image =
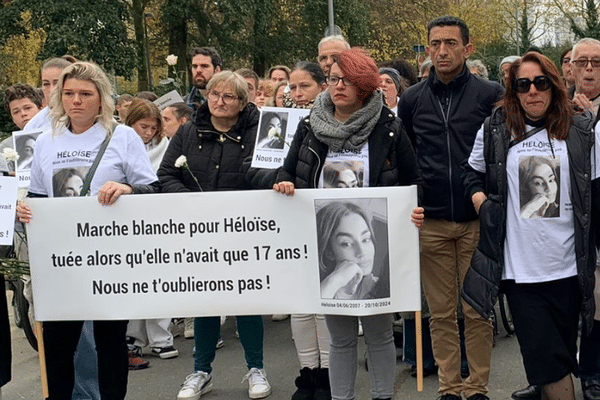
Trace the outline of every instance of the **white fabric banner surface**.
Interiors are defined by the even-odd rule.
[[[364,315],[403,311],[420,310],[420,291],[418,229],[410,222],[410,215],[417,202],[417,187],[393,187],[334,190],[298,190],[292,198],[270,190],[258,191],[136,195],[122,196],[113,206],[103,207],[92,197],[27,199],[34,217],[27,226],[36,318],[41,321],[56,320],[140,319],[191,316],[242,315],[286,313],[310,313]]]
[[[17,195],[17,178],[8,176],[0,176],[0,245],[11,245],[13,240],[13,234],[14,230]]]

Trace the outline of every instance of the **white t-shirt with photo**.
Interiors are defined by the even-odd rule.
[[[369,154],[368,143],[367,143],[359,150],[354,151],[348,150],[344,150],[341,152],[336,152],[329,150],[320,176],[318,188],[336,188],[365,187],[369,187]]]
[[[543,129],[537,133],[509,148],[506,165],[508,184],[506,236],[504,247],[505,264],[502,279],[514,280],[518,283],[532,283],[553,281],[577,275],[577,270],[575,252],[573,208],[570,197],[570,186],[569,163],[566,142],[548,138],[547,130]],[[486,172],[483,150],[483,126],[479,131],[469,161],[470,166],[480,172]],[[599,176],[600,158],[592,148],[592,180]],[[596,126],[596,141],[600,140],[600,129]],[[527,132],[535,128],[526,126]]]
[[[54,135],[49,130],[42,133],[37,140],[31,172],[30,192],[51,197],[78,196],[87,173],[92,165],[107,134],[106,128],[97,123],[84,133],[76,134],[67,129],[60,134]],[[90,195],[96,195],[101,186],[108,181],[133,184],[149,184],[158,180],[153,171],[142,140],[132,128],[119,124],[115,129],[111,139],[93,177],[90,190]]]

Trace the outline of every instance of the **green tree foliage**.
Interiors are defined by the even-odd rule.
[[[573,18],[568,16],[571,27],[571,29],[576,36],[576,37],[580,39],[585,37],[589,37],[593,38],[600,39],[600,24],[597,7],[595,0],[585,0],[585,12],[583,16],[585,23],[585,28],[580,28],[575,22]]]
[[[104,67],[108,71],[129,78],[135,65],[134,53],[130,42],[127,36],[126,22],[128,16],[125,4],[118,0],[80,0],[76,1],[62,0],[46,0],[42,2],[34,0],[13,0],[0,9],[0,18],[3,22],[3,27],[0,27],[0,37],[6,38],[18,34],[25,34],[20,19],[23,11],[30,11],[32,16],[31,22],[32,29],[43,29],[47,34],[46,40],[38,56],[40,60],[55,56],[70,54],[80,59],[93,61]]]
[[[193,46],[213,46],[218,49],[224,61],[226,68],[250,67],[262,76],[270,66],[277,64],[290,65],[299,60],[316,60],[317,45],[328,25],[328,11],[327,0],[195,0],[191,1],[175,0],[165,0],[161,9],[164,33],[169,37],[169,52],[178,55],[178,70],[188,69],[187,50]],[[336,1],[335,0],[335,22],[353,45],[364,45],[368,43],[370,28],[370,17],[369,10],[365,3],[359,0]],[[182,34],[182,28],[188,26],[186,34]]]

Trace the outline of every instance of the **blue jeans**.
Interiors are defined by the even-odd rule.
[[[98,362],[95,344],[92,321],[85,321],[83,325],[81,336],[75,354],[74,362],[75,366],[75,381],[72,400],[100,400],[100,395],[98,381]]]

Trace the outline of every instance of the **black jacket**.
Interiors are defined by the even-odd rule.
[[[160,180],[163,192],[179,192],[200,191],[191,174],[197,178],[204,191],[248,190],[251,186],[246,182],[245,175],[249,166],[243,163],[244,159],[252,155],[258,125],[259,113],[255,105],[250,103],[241,111],[238,121],[234,127],[227,133],[217,132],[212,126],[208,104],[204,103],[195,113],[193,121],[188,122],[180,128],[172,139],[164,156],[157,174]],[[175,161],[182,155],[186,156],[191,172],[175,166]]]
[[[464,183],[468,200],[477,192],[485,192],[487,199],[480,208],[480,238],[465,279],[462,294],[466,301],[486,319],[490,316],[498,294],[504,263],[504,243],[506,235],[506,221],[508,189],[506,163],[509,146],[509,137],[501,110],[497,108],[487,122],[484,137],[484,150],[486,173],[477,172],[465,162]],[[591,329],[595,309],[593,292],[596,256],[595,247],[595,230],[598,225],[597,213],[600,208],[600,178],[591,182],[591,149],[594,142],[594,125],[590,116],[574,116],[566,142],[568,154],[571,187],[570,194],[573,206],[575,251],[579,285],[582,298],[582,314],[586,322],[587,328]]]
[[[401,123],[387,107],[383,107],[378,121],[368,140],[369,146],[369,187],[420,184],[420,179],[413,149]],[[305,118],[299,124],[292,144],[284,163],[277,176],[277,182],[286,181],[294,182],[296,188],[317,188],[319,179],[328,150],[328,146],[317,139],[311,129],[309,118]]]
[[[490,113],[503,92],[502,86],[498,83],[482,79],[471,74],[466,67],[449,85],[443,84],[437,77],[433,67],[428,79],[408,88],[401,98],[398,107],[399,117],[402,121],[413,144],[423,181],[423,198],[422,203],[427,217],[444,219],[457,222],[473,221],[477,216],[471,203],[465,201],[461,164],[470,154],[476,135],[484,120]],[[447,107],[447,112],[442,111]]]

